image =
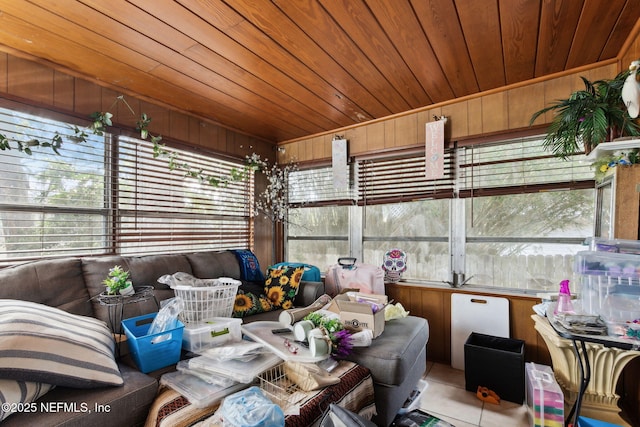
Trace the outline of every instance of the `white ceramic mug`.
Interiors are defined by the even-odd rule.
[[[314,323],[308,320],[303,320],[294,324],[293,331],[295,339],[299,341],[306,341],[310,331],[314,329]]]
[[[309,348],[310,352],[313,357],[326,356],[330,354],[330,341],[327,336],[322,335],[320,336],[309,336],[308,341],[309,339]]]

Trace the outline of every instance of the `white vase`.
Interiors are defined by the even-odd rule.
[[[119,290],[120,295],[125,295],[125,296],[134,294],[135,292],[133,285],[130,285],[127,287]]]

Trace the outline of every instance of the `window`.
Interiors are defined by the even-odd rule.
[[[117,249],[122,254],[179,252],[203,250],[219,250],[249,247],[251,231],[250,206],[253,190],[252,182],[238,181],[216,187],[193,178],[185,178],[182,172],[169,171],[166,160],[153,158],[153,145],[149,142],[119,136],[118,172],[115,193],[117,201],[115,232]],[[195,169],[200,169],[207,175],[229,176],[233,168],[243,168],[241,163],[221,160],[181,150],[172,149],[179,155],[180,162],[185,162]]]
[[[463,273],[472,285],[529,290],[556,289],[559,281],[572,276],[573,255],[584,248],[581,243],[593,232],[594,196],[593,173],[588,162],[580,161],[580,155],[569,161],[563,161],[550,155],[541,148],[542,137],[517,139],[494,144],[458,148],[446,152],[445,177],[431,182],[424,179],[424,156],[403,157],[374,160],[358,160],[357,178],[354,190],[359,195],[349,209],[329,204],[318,208],[314,201],[297,208],[300,217],[320,208],[333,223],[348,224],[348,230],[341,232],[341,247],[335,241],[314,238],[310,228],[301,226],[288,226],[296,232],[288,237],[288,249],[296,249],[287,254],[323,268],[335,263],[338,256],[355,256],[362,262],[380,265],[385,251],[397,246],[408,253],[408,268],[402,279],[418,283],[451,281],[454,273]],[[302,240],[310,244],[306,246],[299,245]]]
[[[350,252],[349,241],[349,231],[352,220],[351,213],[351,206],[355,197],[350,188],[333,188],[331,168],[310,169],[312,170],[294,171],[290,175],[289,199],[294,207],[290,209],[287,230],[288,235],[287,258],[294,259],[316,265],[329,265],[335,263],[339,257],[344,256]]]
[[[251,246],[250,200],[253,193],[253,179],[215,188],[169,170],[166,159],[153,159],[152,143],[125,137],[88,135],[87,142],[74,144],[67,137],[74,134],[70,124],[0,108],[0,133],[13,140],[27,141],[34,139],[49,141],[58,133],[65,140],[59,155],[44,147],[34,149],[31,156],[15,150],[0,151],[0,265],[47,257],[111,254],[141,254],[226,249]],[[210,173],[226,175],[234,168],[241,168],[244,164],[175,149],[181,160]]]

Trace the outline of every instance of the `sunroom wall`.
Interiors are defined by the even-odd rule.
[[[453,141],[463,142],[479,139],[490,139],[506,133],[537,130],[543,134],[545,126],[551,119],[551,114],[537,121],[533,128],[529,126],[531,115],[555,100],[566,97],[572,92],[582,87],[581,75],[591,80],[614,78],[619,71],[619,62],[614,60],[600,63],[594,67],[577,69],[569,73],[558,74],[550,78],[534,80],[442,103],[354,126],[337,129],[330,132],[278,143],[280,150],[279,161],[316,162],[326,162],[331,160],[331,141],[335,135],[344,136],[348,141],[349,156],[353,157],[373,155],[400,149],[413,149],[425,146],[425,124],[433,120],[433,116],[446,116],[448,121],[445,127],[445,144],[449,144]]]
[[[108,111],[114,114],[113,121],[114,125],[109,131],[113,133],[121,133],[134,136],[135,124],[143,112],[153,119],[148,129],[152,135],[162,135],[164,143],[169,146],[190,146],[236,158],[242,158],[254,152],[274,161],[274,144],[228,129],[208,120],[147,102],[132,95],[112,90],[101,86],[97,83],[64,73],[32,60],[0,52],[0,105],[10,108],[18,108],[28,112],[66,121],[76,121],[78,125],[89,125],[89,115],[96,111]],[[254,228],[254,251],[261,262],[272,263],[275,258],[273,249],[274,227],[270,221],[256,217]],[[136,114],[135,117],[123,102],[113,103],[119,95],[124,95],[127,102]],[[256,179],[256,190],[260,191],[266,184],[265,180]]]

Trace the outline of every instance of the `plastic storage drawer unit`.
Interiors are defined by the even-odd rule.
[[[525,364],[526,374],[526,401],[533,427],[564,427],[564,397],[561,389],[555,379],[553,371],[549,366],[536,364],[530,362]]]

